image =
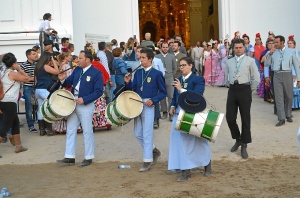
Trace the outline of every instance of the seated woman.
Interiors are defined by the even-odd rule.
[[[3,90],[4,96],[0,101],[0,109],[3,113],[3,123],[0,127],[0,143],[2,142],[2,138],[6,136],[6,132],[11,128],[13,138],[9,138],[12,144],[15,144],[15,152],[17,153],[22,152],[28,150],[21,145],[19,120],[17,112],[17,104],[19,93],[21,82],[27,82],[35,80],[33,77],[29,77],[20,67],[17,63],[16,57],[12,53],[8,53],[3,56],[2,60],[5,65],[2,69],[1,74],[1,81],[3,86]]]
[[[204,92],[205,86],[205,82],[203,76],[197,76],[191,72],[193,66],[191,58],[185,57],[180,60],[180,70],[182,74],[179,78],[175,80],[173,84],[174,88],[174,91],[169,114],[174,115],[171,129],[170,140],[170,144],[168,166],[168,170],[173,171],[171,170],[181,171],[181,176],[176,180],[180,182],[188,180],[191,176],[190,169],[202,166],[205,166],[204,176],[210,176],[212,172],[211,168],[210,157],[210,148],[207,140],[202,138],[183,133],[175,129],[179,111],[181,110],[180,104],[178,98],[181,93],[188,91],[191,96],[196,95],[196,99],[204,98],[201,96]],[[191,110],[192,109],[198,109],[198,106],[192,106]],[[204,109],[197,111],[199,112]]]

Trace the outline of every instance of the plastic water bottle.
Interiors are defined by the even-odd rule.
[[[0,193],[0,197],[1,198],[1,195],[3,197],[7,197],[11,196],[11,194],[8,190],[7,192],[7,188],[3,187]]]
[[[118,168],[121,169],[131,169],[131,166],[129,165],[119,165]]]

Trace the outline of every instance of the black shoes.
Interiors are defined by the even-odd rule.
[[[281,126],[285,124],[285,120],[281,120],[274,126],[278,127]]]
[[[246,148],[247,150],[247,144],[243,144],[242,142],[241,147],[241,155],[243,159],[247,159],[248,158],[248,154]]]
[[[69,165],[75,165],[75,159],[73,158],[65,158],[61,160],[57,160],[58,163]]]
[[[139,170],[139,172],[145,172],[150,170],[152,163],[153,162],[144,162],[143,165]]]
[[[293,122],[292,117],[287,117],[287,122]]]
[[[163,114],[161,118],[162,119],[166,119],[168,117],[168,113],[167,112],[163,112]]]
[[[155,164],[156,164],[158,158],[161,154],[161,152],[156,148],[154,148],[153,151],[153,158],[152,165]]]
[[[207,177],[211,175],[212,174],[211,161],[210,161],[208,165],[204,167],[204,176]]]
[[[190,169],[186,169],[188,170],[183,170],[180,176],[177,180],[177,182],[183,182],[189,179],[190,177],[191,179],[191,176]]]
[[[92,159],[87,160],[85,159],[78,165],[81,167],[89,166],[92,162]]]
[[[159,128],[159,119],[155,118],[154,121],[154,127],[155,129]]]
[[[231,147],[231,152],[233,152],[237,151],[239,147],[241,144],[241,142],[237,141],[236,142],[232,148]]]

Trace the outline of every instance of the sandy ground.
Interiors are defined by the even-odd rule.
[[[62,159],[64,154],[65,140],[64,134],[51,137],[41,137],[37,134],[29,133],[26,126],[21,128],[22,144],[30,149],[25,153],[15,154],[12,146],[8,143],[0,145],[0,153],[4,156],[0,160],[0,188],[5,187],[13,193],[13,197],[232,197],[300,197],[300,165],[297,140],[297,133],[299,125],[300,110],[293,111],[294,123],[287,123],[281,127],[275,127],[278,118],[273,114],[273,106],[265,102],[254,93],[252,107],[252,135],[253,143],[248,145],[249,160],[242,160],[240,156],[240,150],[234,153],[229,151],[234,142],[231,138],[229,130],[225,119],[224,119],[215,144],[211,143],[213,174],[210,178],[203,177],[203,167],[193,170],[191,179],[183,183],[174,182],[179,175],[170,175],[166,173],[169,143],[169,137],[171,122],[162,119],[160,128],[155,131],[155,143],[162,153],[158,163],[149,172],[143,173],[138,172],[142,159],[142,151],[140,146],[133,135],[133,121],[121,128],[114,128],[110,131],[103,129],[95,132],[95,143],[96,157],[93,164],[89,167],[81,168],[77,166],[64,166],[54,163],[58,159]],[[227,88],[208,87],[204,95],[210,103],[214,105],[218,112],[225,112]],[[83,141],[82,134],[79,134],[77,140],[77,152],[76,161],[77,165],[83,158]],[[118,164],[130,164],[132,169],[117,169]],[[20,115],[21,122],[25,123],[25,115]]]

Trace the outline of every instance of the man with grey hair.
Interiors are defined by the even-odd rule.
[[[155,46],[154,42],[150,40],[151,38],[151,33],[147,32],[145,35],[145,39],[147,40],[143,40],[140,45],[144,47],[146,47],[150,45],[155,47]]]

